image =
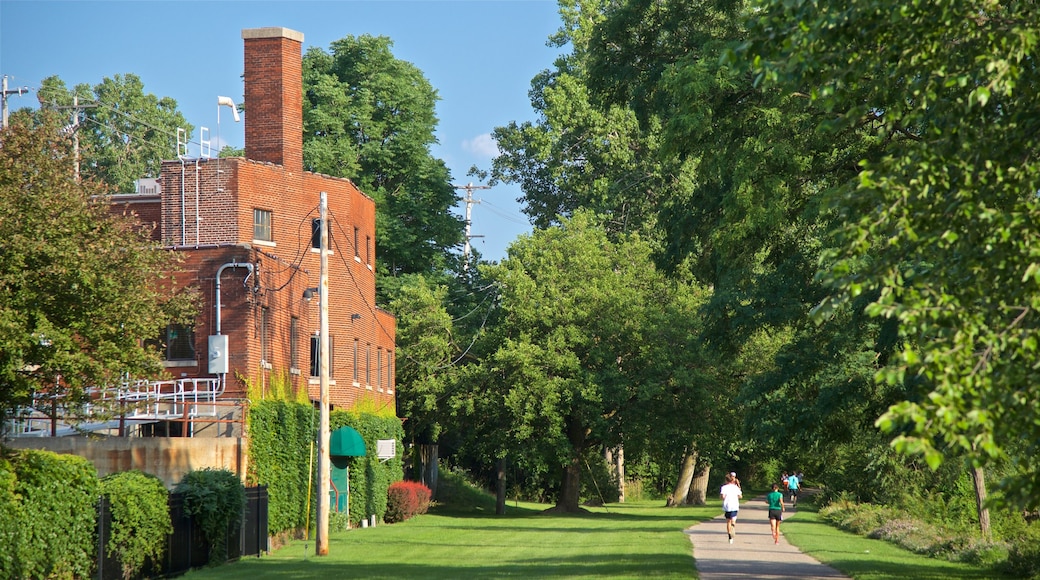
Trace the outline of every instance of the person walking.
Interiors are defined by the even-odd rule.
[[[788,476],[788,487],[790,495],[792,506],[795,506],[797,501],[800,483],[798,476],[793,473]]]
[[[783,494],[779,489],[780,485],[773,483],[771,492],[767,494],[768,514],[771,532],[775,544],[779,544],[779,530],[783,517],[783,513],[785,508],[783,500]]]
[[[723,501],[723,509],[727,524],[727,532],[730,544],[733,544],[735,532],[735,528],[739,507],[739,500],[742,496],[742,490],[736,482],[738,481],[734,474],[730,472],[725,479],[726,483],[721,487],[720,494]]]

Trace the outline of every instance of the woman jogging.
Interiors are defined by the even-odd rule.
[[[721,487],[720,495],[723,500],[723,509],[727,524],[727,532],[730,544],[734,543],[735,527],[739,506],[739,500],[742,496],[742,491],[736,481],[738,481],[732,472],[725,477],[726,484]]]
[[[785,508],[783,500],[783,493],[779,491],[779,485],[774,483],[772,486],[772,492],[767,495],[768,511],[768,515],[772,536],[775,544],[779,544],[779,530],[783,512]]]

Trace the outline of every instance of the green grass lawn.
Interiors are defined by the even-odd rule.
[[[990,579],[1009,578],[991,569],[934,559],[913,553],[882,540],[871,539],[843,531],[826,523],[817,516],[816,508],[808,502],[799,502],[797,516],[784,522],[781,528],[787,540],[806,554],[858,580],[883,580],[911,578],[915,580],[976,579]]]
[[[541,578],[693,578],[695,573],[690,542],[683,529],[718,515],[718,506],[670,509],[662,507],[663,501],[617,504],[591,509],[588,515],[541,515],[544,505],[511,503],[507,514],[501,517],[482,509],[445,511],[418,516],[406,522],[330,534],[328,556],[316,557],[314,541],[298,541],[261,558],[249,558],[217,568],[193,571],[184,577],[193,580],[212,578],[254,580],[266,578],[291,579],[318,578],[485,578],[508,577]]]
[[[720,502],[712,500],[707,507],[667,509],[660,500],[590,508],[587,515],[542,515],[545,505],[511,502],[505,516],[496,516],[487,504],[466,509],[435,508],[434,512],[403,522],[330,534],[328,556],[316,557],[314,541],[297,541],[261,558],[248,558],[216,568],[192,571],[183,577],[193,580],[220,579],[400,578],[415,577],[434,579],[523,577],[528,578],[697,578],[689,539],[681,530],[720,514]],[[782,524],[787,540],[811,556],[859,580],[915,579],[920,580],[1004,578],[995,571],[918,556],[888,543],[846,533],[819,520],[810,502],[799,502],[798,515]]]

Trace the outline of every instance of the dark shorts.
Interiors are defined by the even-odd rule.
[[[793,496],[797,496],[799,491],[799,488],[789,489],[791,495]]]
[[[769,509],[768,512],[768,516],[770,520],[782,521],[782,510],[776,509]]]
[[[725,518],[728,519],[736,519],[738,514],[738,511],[726,511],[728,512],[724,512]]]

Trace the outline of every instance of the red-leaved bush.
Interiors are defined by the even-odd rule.
[[[425,485],[419,482],[407,481],[399,481],[390,485],[388,492],[388,501],[386,514],[384,520],[389,523],[402,522],[416,515],[426,513],[429,507],[431,499],[431,490]]]

